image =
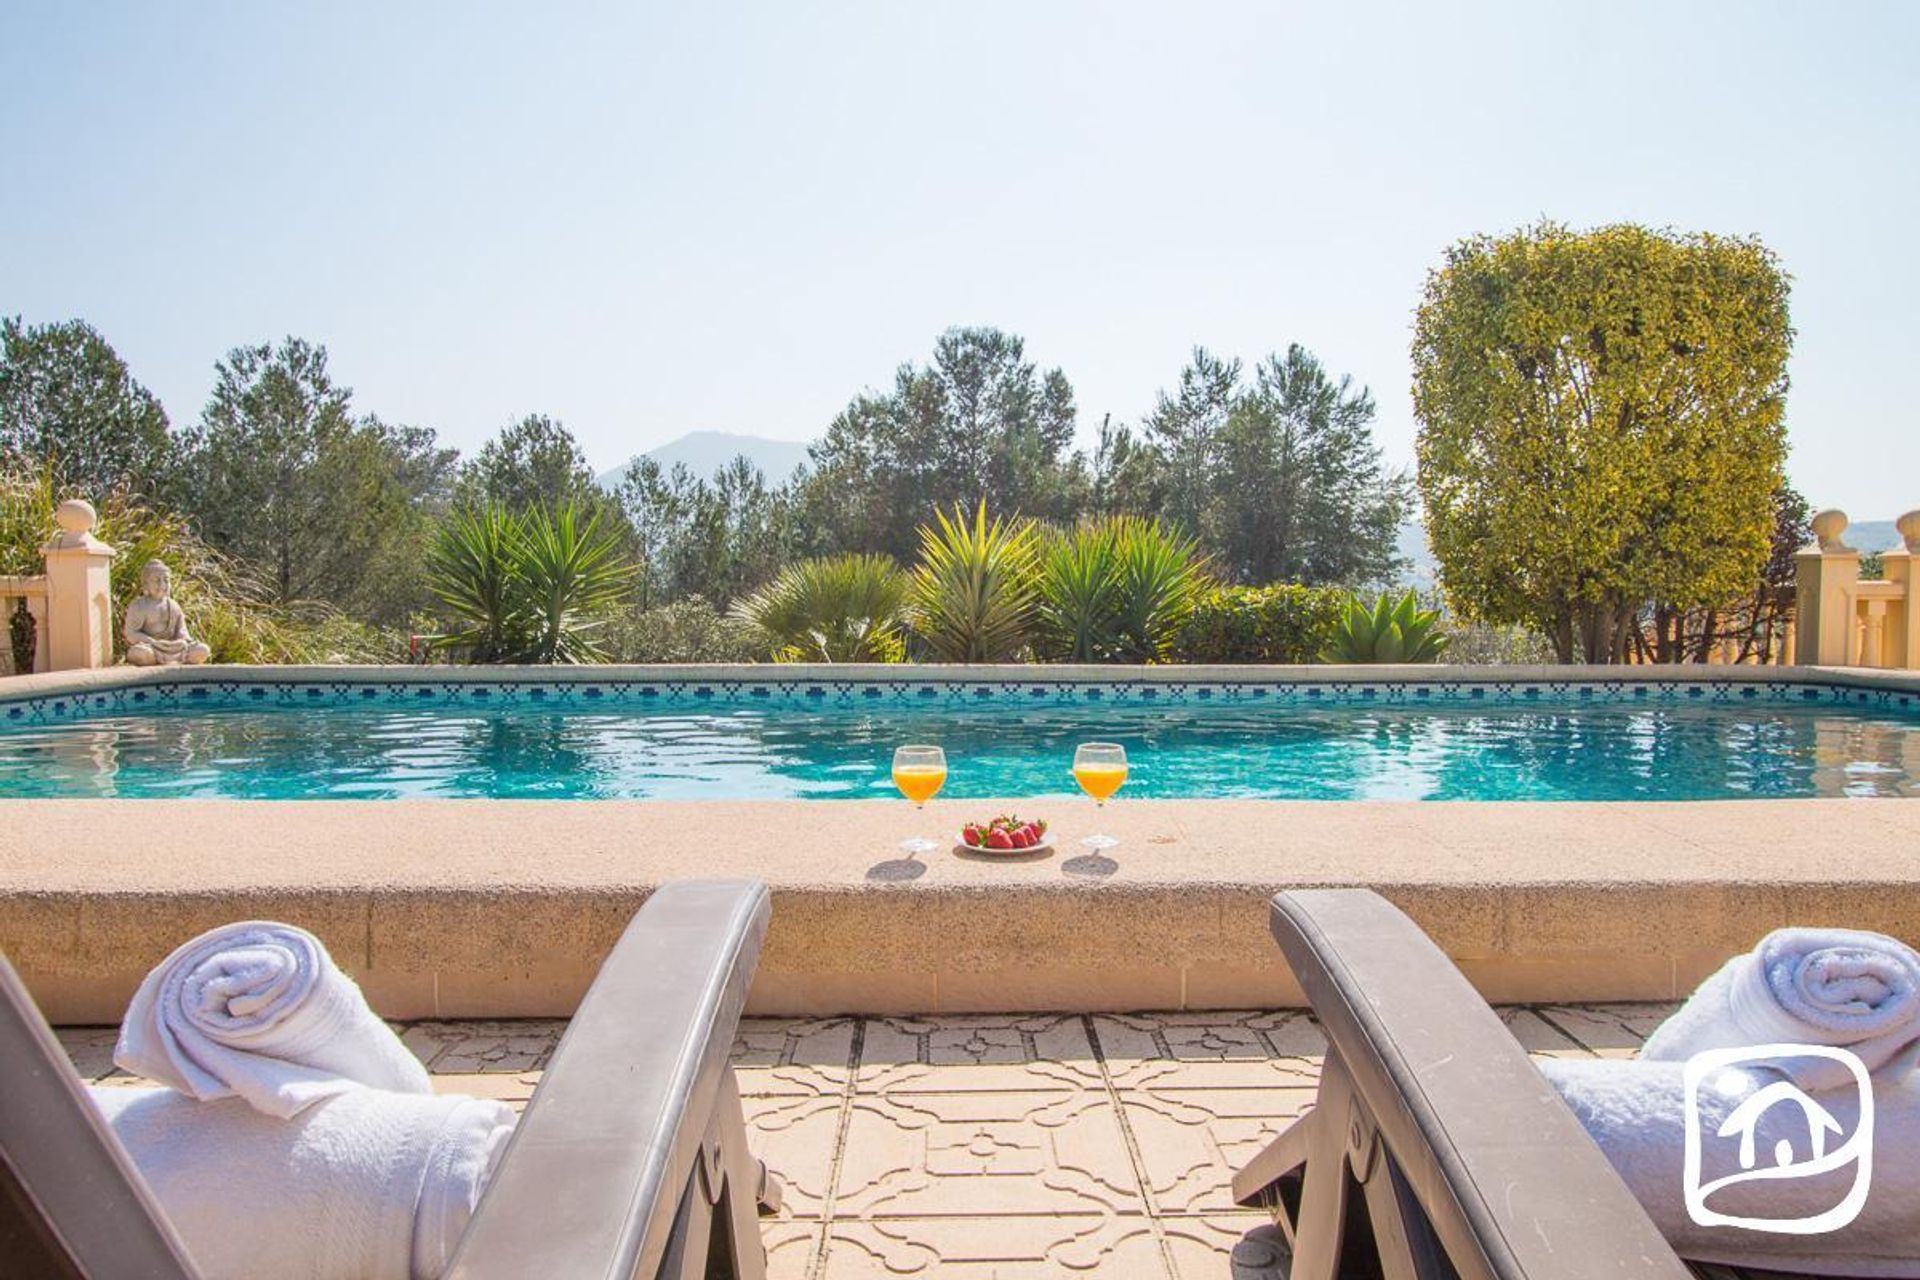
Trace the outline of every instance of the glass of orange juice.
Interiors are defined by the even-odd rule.
[[[898,790],[920,810],[943,786],[947,776],[947,765],[943,750],[938,745],[902,745],[895,750],[892,765],[892,779]],[[901,843],[900,847],[910,854],[924,854],[938,847],[937,842],[925,837],[915,837]]]
[[[1077,746],[1073,764],[1073,774],[1077,784],[1100,807],[1118,791],[1128,778],[1128,763],[1124,747],[1117,743],[1088,742]],[[1116,836],[1095,834],[1083,838],[1081,844],[1096,851],[1113,847],[1120,843]]]

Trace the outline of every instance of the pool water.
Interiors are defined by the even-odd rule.
[[[704,705],[678,699],[591,707],[405,705],[177,709],[0,726],[0,797],[60,796],[290,798],[496,797],[539,798],[843,798],[891,796],[890,755],[899,743],[928,742],[944,746],[951,768],[943,797],[1047,796],[1070,792],[1073,747],[1083,740],[1125,743],[1133,770],[1122,797],[1493,800],[1664,800],[1828,796],[1920,796],[1920,718],[1901,712],[1819,704],[1309,705],[1039,705],[840,707]]]

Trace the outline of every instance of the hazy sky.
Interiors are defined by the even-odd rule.
[[[358,408],[432,427],[466,450],[527,411],[561,416],[600,468],[694,428],[810,438],[859,388],[882,385],[949,324],[993,324],[1025,335],[1032,359],[1067,369],[1089,435],[1104,415],[1137,420],[1197,343],[1250,358],[1297,340],[1374,389],[1389,457],[1412,462],[1406,343],[1422,277],[1452,239],[1551,217],[1582,226],[1622,219],[1764,237],[1795,276],[1791,475],[1811,500],[1866,520],[1920,506],[1920,415],[1911,386],[1920,336],[1920,4],[1061,4],[458,5],[72,4],[49,0],[0,10],[0,314],[93,321],[181,423],[196,418],[226,349],[291,333],[325,343]]]

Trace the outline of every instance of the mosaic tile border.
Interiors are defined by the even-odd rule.
[[[393,707],[480,709],[503,706],[591,712],[710,709],[939,709],[1037,706],[1383,705],[1579,707],[1585,705],[1813,705],[1854,708],[1871,713],[1920,714],[1920,690],[1807,681],[1648,679],[1490,680],[1178,680],[1123,678],[1108,680],[726,679],[385,680],[361,676],[337,680],[230,678],[214,675],[0,700],[0,728],[142,713],[260,708]]]

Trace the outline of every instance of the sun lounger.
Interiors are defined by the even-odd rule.
[[[714,1276],[761,1280],[766,1270],[756,1207],[777,1204],[778,1188],[746,1148],[743,1116],[728,1057],[768,924],[768,892],[756,882],[696,882],[666,886],[650,897],[603,965],[526,1109],[446,1273],[461,1280],[627,1276],[677,1280]],[[130,1161],[86,1096],[85,1087],[11,967],[0,958],[0,1190],[0,1255],[15,1274],[91,1280],[199,1280],[192,1261]]]
[[[1370,890],[1316,890],[1279,893],[1271,904],[1271,929],[1329,1039],[1315,1107],[1243,1168],[1232,1185],[1239,1204],[1270,1208],[1292,1248],[1291,1280],[1361,1277],[1479,1280],[1680,1280],[1763,1275],[1717,1266],[1688,1267],[1671,1248],[1557,1093],[1449,959],[1400,911]]]

